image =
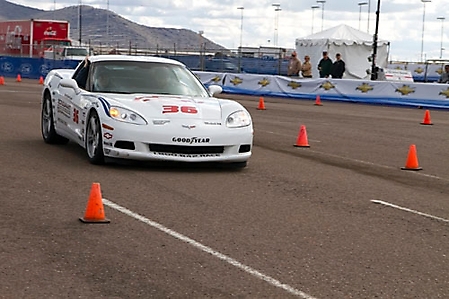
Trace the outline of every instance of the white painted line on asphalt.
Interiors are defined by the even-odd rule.
[[[259,279],[263,280],[276,287],[283,289],[289,293],[305,299],[317,299],[309,295],[286,284],[284,284],[279,281],[256,270],[239,262],[238,261],[196,241],[147,218],[131,211],[126,208],[112,202],[104,198],[103,199],[103,203],[107,206],[123,213],[133,218],[149,225],[165,233],[190,245],[224,261],[254,276]]]
[[[34,94],[37,92],[28,92],[24,91],[12,90],[2,90],[2,92],[16,93],[20,93],[22,94],[26,93],[30,94]]]
[[[424,213],[414,210],[399,206],[386,202],[378,200],[371,200],[371,202],[378,204],[386,205],[387,206],[405,211],[409,212],[426,217],[436,220],[449,223],[449,220],[428,214]]]

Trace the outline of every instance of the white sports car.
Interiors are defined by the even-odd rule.
[[[212,85],[206,88],[193,73],[178,61],[150,56],[99,55],[86,58],[75,70],[61,69],[51,70],[45,79],[42,96],[41,129],[44,141],[49,144],[75,142],[84,148],[91,164],[103,164],[106,158],[192,162],[210,162],[231,163],[235,166],[245,167],[251,155],[253,139],[253,126],[250,114],[242,105],[235,101],[212,97],[223,90],[219,85]]]

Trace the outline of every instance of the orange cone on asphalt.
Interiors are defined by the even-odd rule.
[[[310,147],[310,145],[308,143],[308,139],[305,125],[301,125],[300,128],[300,130],[297,139],[296,143],[293,145],[296,147]]]
[[[260,110],[266,110],[264,102],[264,98],[262,97],[260,97],[259,100],[259,104],[257,109]]]
[[[315,105],[314,103],[314,105],[318,106],[322,106],[321,99],[320,100],[320,95],[316,95]]]
[[[16,80],[17,82],[21,82],[22,80],[21,76],[22,75],[18,74]]]
[[[108,223],[111,221],[107,219],[106,220],[105,216],[101,192],[99,183],[93,183],[91,189],[89,198],[84,217],[83,218],[79,218],[81,222],[88,223]]]
[[[423,125],[433,125],[433,123],[431,121],[430,115],[430,111],[428,110],[426,110],[425,113],[423,120],[421,123]]]
[[[39,80],[39,84],[43,85],[44,84],[44,80],[43,76],[40,76]]]
[[[5,84],[4,77],[2,76],[0,76],[0,85],[4,85]]]
[[[405,167],[401,167],[402,170],[412,170],[416,171],[421,170],[423,169],[420,167],[419,167],[417,155],[416,147],[413,143],[412,145],[410,145],[408,156],[407,158]]]

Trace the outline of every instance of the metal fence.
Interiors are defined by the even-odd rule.
[[[138,48],[130,42],[128,48],[112,47],[109,45],[95,45],[90,44],[89,47],[93,49],[95,54],[111,54],[142,55],[157,56],[169,58],[177,60],[183,63],[193,70],[240,73],[241,72],[248,73],[278,75],[287,75],[288,61],[286,54],[286,50],[281,48],[257,48],[221,49],[207,48],[203,44],[201,48],[178,48],[175,43],[172,48],[155,47],[157,48]]]
[[[94,55],[99,54],[115,54],[132,55],[155,56],[164,57],[180,61],[193,70],[202,71],[211,71],[233,73],[247,73],[277,75],[287,75],[288,61],[285,49],[279,48],[245,48],[232,50],[219,48],[207,48],[204,44],[199,48],[180,48],[175,44],[171,47],[139,48],[130,41],[127,47],[123,47],[123,44],[114,46],[89,41],[85,46],[89,48]],[[0,41],[0,56],[4,56],[36,58],[42,58],[45,47],[44,45],[35,46],[32,50],[29,46],[23,45],[19,45],[13,49],[8,48],[8,46]]]

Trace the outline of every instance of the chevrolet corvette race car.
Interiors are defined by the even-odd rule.
[[[192,72],[179,62],[165,58],[116,55],[100,55],[88,57],[79,64],[75,70],[57,69],[50,71],[44,81],[41,110],[41,129],[44,142],[51,144],[61,144],[70,141],[75,142],[84,148],[89,161],[94,164],[104,164],[106,158],[165,161],[230,163],[239,167],[245,167],[251,155],[253,139],[253,126],[250,114],[242,105],[235,101],[215,98],[214,95],[223,91],[220,86],[212,85],[206,88]]]

